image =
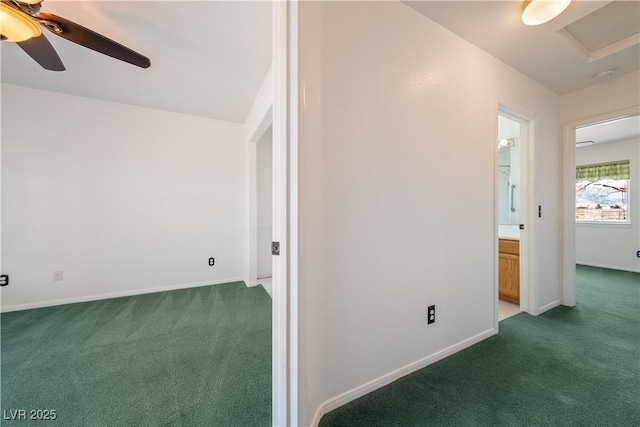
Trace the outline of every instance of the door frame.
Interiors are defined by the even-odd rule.
[[[298,420],[298,5],[297,1],[273,1],[273,74],[274,78],[273,111],[273,240],[280,242],[280,255],[273,257],[272,350],[272,426],[298,426]]]
[[[563,228],[562,282],[562,304],[566,306],[576,306],[576,284],[575,267],[576,263],[575,222],[575,171],[576,167],[575,154],[575,136],[576,128],[608,121],[616,119],[640,114],[640,106],[636,106],[582,119],[564,124],[563,129]]]
[[[499,251],[498,178],[498,151],[496,147],[498,139],[498,114],[517,121],[521,124],[521,141],[522,145],[520,155],[521,181],[522,193],[520,206],[521,212],[520,220],[524,227],[520,234],[520,310],[533,315],[539,314],[535,261],[535,222],[532,208],[535,204],[534,194],[535,194],[534,158],[536,118],[533,113],[517,104],[503,99],[497,99],[494,104],[494,153],[494,223],[495,233],[494,243],[495,249],[494,264],[494,290],[495,294],[494,305],[494,327],[497,333],[499,329]]]
[[[251,117],[252,123],[248,126],[249,134],[246,146],[246,173],[247,185],[245,221],[245,265],[244,278],[246,285],[250,287],[258,285],[257,272],[257,157],[257,145],[260,140],[273,124],[273,96],[272,92],[273,78],[271,68],[266,75],[258,96],[260,98],[259,106],[259,113]]]
[[[297,114],[298,109],[297,64],[297,1],[272,1],[272,65],[266,76],[249,118],[247,152],[247,181],[245,264],[245,281],[249,287],[257,284],[257,220],[256,143],[268,128],[272,126],[272,240],[280,243],[280,253],[272,258],[272,426],[295,426],[298,422],[297,326],[298,322],[297,283],[298,223]]]

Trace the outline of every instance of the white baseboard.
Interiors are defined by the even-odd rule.
[[[561,300],[556,300],[539,308],[538,313],[539,314],[541,314],[558,306],[561,305]]]
[[[576,262],[577,265],[581,265],[600,268],[625,271],[637,273],[640,273],[640,269],[636,269],[617,266],[614,266],[602,264],[586,263],[580,262]]]
[[[400,378],[410,374],[447,357],[483,340],[497,333],[496,329],[492,328],[444,349],[424,358],[391,372],[371,381],[332,398],[321,404],[314,415],[311,426],[317,427],[323,415],[358,398],[376,390]]]
[[[258,285],[259,283],[260,285],[259,281],[255,281],[247,283],[247,287],[254,287]]]
[[[45,301],[1,307],[0,312],[8,312],[61,305],[75,303],[115,298],[129,296],[153,293],[213,285],[235,282],[243,282],[243,278],[234,277],[230,278],[203,282],[199,282],[184,284],[162,286],[152,288],[117,292],[105,294],[101,294],[69,298],[57,300]]]

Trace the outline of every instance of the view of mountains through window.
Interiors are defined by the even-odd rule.
[[[628,222],[628,197],[629,179],[601,179],[603,180],[593,181],[583,180],[576,183],[576,221],[603,221]]]

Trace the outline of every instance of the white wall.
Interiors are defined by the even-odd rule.
[[[542,308],[561,299],[561,148],[556,95],[402,4],[395,2],[301,2],[299,25],[300,118],[299,125],[299,355],[300,425],[310,425],[315,417],[398,376],[494,333],[496,240],[495,157],[496,100],[507,100],[535,114],[535,204],[544,206],[544,217],[535,219],[537,303]],[[426,307],[431,304],[437,305],[437,323],[426,326]]]
[[[161,287],[187,286],[241,279],[243,264],[244,129],[242,125],[2,84],[2,271],[11,275],[11,285],[2,289],[2,309],[22,308],[60,301],[87,299],[106,294],[122,294],[142,292]],[[64,281],[53,281],[54,270],[64,270]],[[208,267],[208,257],[215,257],[216,267]]]
[[[257,251],[258,242],[257,205],[257,143],[269,128],[274,120],[272,116],[274,89],[273,63],[265,75],[261,86],[255,98],[244,125],[245,129],[245,161],[246,165],[245,224],[244,265],[244,281],[249,286],[257,285],[258,268]]]
[[[580,264],[640,272],[640,259],[636,255],[636,251],[640,250],[640,201],[638,195],[640,191],[640,138],[630,140],[613,142],[584,147],[576,149],[576,166],[610,162],[622,160],[630,160],[630,172],[629,211],[630,225],[594,224],[576,224],[576,262]]]
[[[272,128],[269,128],[257,143],[256,151],[257,181],[257,277],[263,278],[271,276],[272,272],[272,257],[271,253],[272,231],[272,173],[273,169],[272,164]]]
[[[561,123],[568,123],[602,115],[640,105],[640,71],[636,71],[569,94],[565,95],[560,98],[560,111]]]

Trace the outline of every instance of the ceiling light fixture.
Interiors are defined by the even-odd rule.
[[[568,7],[572,0],[528,0],[523,3],[522,21],[525,25],[534,26],[546,23],[558,16]]]
[[[582,141],[576,142],[576,148],[584,147],[585,146],[592,145],[596,142],[590,140],[588,141]]]
[[[22,13],[2,2],[0,5],[0,35],[3,40],[14,42],[21,42],[40,35],[41,31],[37,24]]]
[[[510,138],[508,139],[501,139],[499,142],[499,148],[509,148],[514,146],[515,144],[515,140],[514,138]]]
[[[604,70],[597,73],[593,76],[593,78],[598,80],[610,78],[614,76],[616,72],[616,68],[611,68]]]

